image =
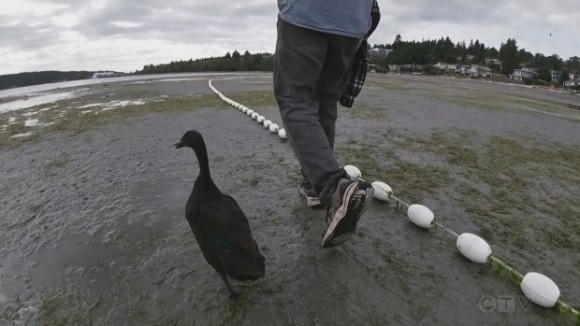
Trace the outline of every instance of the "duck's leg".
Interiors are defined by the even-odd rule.
[[[234,298],[240,294],[236,292],[235,292],[231,286],[228,280],[226,275],[220,272],[219,274],[222,279],[226,285],[229,291],[230,295],[229,297],[232,298]]]

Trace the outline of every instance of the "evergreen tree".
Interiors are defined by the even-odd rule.
[[[499,57],[502,62],[502,67],[501,72],[506,75],[510,75],[514,69],[518,68],[520,63],[518,53],[518,49],[517,44],[515,39],[509,38],[505,44],[502,42],[499,53]]]

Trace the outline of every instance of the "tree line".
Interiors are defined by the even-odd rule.
[[[78,80],[91,78],[94,72],[88,71],[69,71],[65,72],[61,71],[42,71],[38,72],[27,72],[15,74],[1,75],[0,78],[0,89],[7,89],[11,88],[29,86],[48,83],[73,80]]]
[[[154,74],[165,73],[188,72],[201,72],[214,71],[218,72],[227,71],[273,71],[273,58],[272,54],[266,53],[258,53],[252,54],[247,50],[242,56],[236,49],[233,53],[227,52],[223,57],[216,57],[204,58],[195,60],[191,59],[187,61],[172,61],[166,64],[153,64],[145,65],[142,70],[135,72],[137,74]]]
[[[577,55],[565,61],[556,54],[548,56],[541,53],[532,53],[524,48],[519,48],[516,39],[510,38],[501,44],[499,49],[487,46],[478,40],[472,41],[468,44],[464,41],[455,43],[448,37],[436,40],[406,41],[402,39],[401,35],[397,35],[392,44],[376,44],[372,47],[392,50],[387,57],[372,58],[372,62],[381,67],[388,67],[388,65],[414,64],[431,66],[439,62],[451,64],[476,64],[489,66],[493,71],[502,73],[507,76],[513,73],[514,69],[522,67],[529,67],[538,68],[539,78],[551,83],[550,70],[562,71],[562,77],[569,77],[569,72],[580,72],[580,59]],[[492,59],[501,60],[501,65],[495,64]]]

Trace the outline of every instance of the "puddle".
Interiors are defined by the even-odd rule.
[[[18,138],[27,137],[32,135],[32,132],[25,132],[27,133],[22,133],[13,135],[9,138]]]
[[[89,103],[91,104],[82,105],[84,106],[80,106],[77,108],[90,108],[97,107],[105,105],[101,103]]]
[[[124,100],[122,101],[115,101],[111,102],[108,106],[119,107],[124,107],[130,105],[142,105],[146,103],[146,101],[140,100]]]
[[[124,107],[131,105],[143,105],[148,102],[141,100],[133,100],[135,101],[128,100],[124,100],[122,101],[114,101],[107,104],[107,107],[103,108],[102,111],[106,111]]]
[[[17,100],[9,102],[4,104],[0,104],[0,113],[5,113],[28,108],[39,105],[55,102],[60,100],[67,99],[71,98],[75,96],[75,92],[63,92],[61,93],[57,93],[41,95],[35,97],[31,97]]]
[[[112,110],[113,109],[121,107],[125,107],[131,105],[143,105],[147,103],[147,101],[141,99],[137,100],[120,100],[103,103],[91,103],[81,106],[77,107],[81,109],[88,108],[103,107],[102,111]],[[93,111],[89,110],[85,110],[80,113],[85,114]]]
[[[39,119],[29,119],[25,121],[25,127],[33,127],[39,125],[40,125]]]

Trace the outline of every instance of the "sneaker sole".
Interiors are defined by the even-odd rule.
[[[360,183],[354,183],[348,186],[342,198],[342,205],[337,210],[323,237],[322,243],[322,247],[325,248],[333,247],[341,244],[348,240],[352,235],[356,229],[356,224],[364,212],[366,200],[368,197],[369,187],[365,190],[359,189]],[[345,229],[340,234],[334,234],[335,230],[340,227]]]
[[[318,207],[322,206],[322,205],[318,197],[311,197],[306,194],[305,190],[301,187],[299,189],[300,194],[301,194],[306,198],[307,204],[310,207]]]

